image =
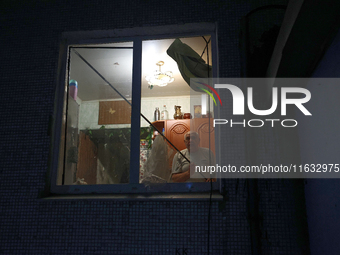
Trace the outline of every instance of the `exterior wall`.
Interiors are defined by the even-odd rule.
[[[339,157],[339,132],[340,122],[338,117],[340,106],[339,99],[340,90],[339,86],[325,87],[315,86],[309,84],[306,88],[310,90],[313,95],[319,95],[313,100],[316,102],[311,110],[315,113],[319,112],[323,119],[318,119],[317,126],[314,119],[313,125],[309,122],[302,123],[300,135],[301,152],[302,162],[332,162]],[[340,199],[340,179],[308,179],[305,184],[306,204],[309,230],[311,254],[336,254],[340,249],[340,244],[337,239],[340,233],[340,223],[338,219]],[[340,32],[338,32],[334,40],[317,67],[312,77],[319,78],[340,77],[340,70],[339,66],[340,56]],[[323,132],[323,127],[327,128],[327,132]],[[303,129],[308,131],[302,132]],[[329,136],[330,132],[333,136]]]
[[[1,229],[0,254],[185,254],[183,249],[187,249],[187,254],[207,254],[209,201],[185,201],[169,200],[165,201],[101,200],[66,200],[44,201],[39,198],[45,187],[50,139],[47,134],[49,117],[53,112],[59,53],[59,44],[62,32],[71,31],[105,30],[134,27],[179,24],[198,22],[218,22],[219,67],[220,77],[240,77],[241,69],[239,42],[240,19],[253,9],[269,4],[286,4],[286,1],[189,1],[174,0],[166,3],[152,0],[140,1],[61,1],[51,0],[21,1],[1,1],[1,44],[2,48],[0,60],[1,72],[0,80],[1,92],[0,153],[2,162],[0,171],[1,201]],[[210,240],[210,254],[251,254],[251,239],[246,202],[249,194],[244,180],[227,180],[226,202],[212,202]],[[295,240],[299,230],[290,216],[296,205],[289,200],[295,195],[284,182],[272,181],[266,183],[262,181],[261,220],[263,227],[260,239],[263,244],[262,254],[303,254],[304,244]],[[239,163],[244,161],[244,138],[241,133],[221,135],[221,139],[227,143],[222,151],[226,157]]]

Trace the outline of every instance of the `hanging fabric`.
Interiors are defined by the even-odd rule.
[[[206,64],[199,54],[191,48],[191,47],[184,43],[180,39],[176,39],[170,46],[167,50],[167,54],[176,61],[180,72],[183,78],[190,87],[190,78],[208,78],[208,74],[212,74],[212,66]],[[191,85],[191,88],[196,91],[201,92],[201,89],[194,85]]]

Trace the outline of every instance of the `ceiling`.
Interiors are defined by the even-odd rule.
[[[78,81],[78,96],[82,101],[99,100],[109,100],[122,98],[119,94],[79,57],[76,53],[77,52],[95,69],[123,96],[130,99],[132,91],[132,67],[133,55],[132,42],[125,42],[123,43],[118,43],[95,45],[88,46],[80,48],[75,47],[71,49],[70,58],[70,74],[69,78]],[[171,96],[190,95],[190,88],[181,76],[176,63],[172,58],[167,55],[166,51],[171,44],[176,39],[164,39],[160,40],[151,40],[143,41],[142,46],[142,97],[158,97]],[[175,81],[164,87],[154,86],[152,90],[148,88],[148,83],[145,79],[145,76],[151,74],[158,69],[157,61],[164,61],[164,65],[161,68],[162,71],[173,71]],[[179,38],[182,42],[187,44],[201,56],[206,45],[205,40],[201,37],[192,37],[190,38]],[[206,51],[202,58],[206,61]],[[204,37],[209,40],[208,36]]]

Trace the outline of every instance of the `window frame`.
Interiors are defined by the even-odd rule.
[[[186,193],[188,192],[199,193],[212,191],[210,183],[177,183],[153,184],[149,186],[139,183],[139,157],[135,156],[140,154],[140,123],[142,68],[142,42],[145,40],[152,40],[209,35],[211,36],[211,48],[213,72],[213,77],[218,77],[217,30],[217,25],[214,23],[194,23],[192,24],[175,25],[152,27],[132,28],[101,31],[67,32],[62,34],[59,57],[57,83],[56,88],[54,108],[54,119],[51,143],[50,178],[50,192],[53,194],[77,194],[81,195],[94,194],[120,194],[179,193]],[[88,44],[103,44],[117,42],[126,42],[133,41],[132,94],[131,131],[130,176],[130,180],[128,184],[83,185],[57,185],[58,171],[58,166],[60,163],[60,153],[65,153],[64,143],[65,137],[65,129],[67,121],[67,115],[66,102],[68,90],[67,79],[69,64],[69,55],[70,47],[75,46],[84,46]],[[222,183],[219,178],[216,182],[212,183],[213,191],[222,190]],[[214,107],[215,118],[219,117],[219,109]],[[219,150],[217,148],[216,152],[216,162],[219,162]],[[215,147],[220,148],[219,140],[215,138]],[[64,140],[61,138],[64,134]]]

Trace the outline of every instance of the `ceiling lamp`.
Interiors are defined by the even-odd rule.
[[[148,82],[148,83],[151,87],[151,88],[156,85],[159,86],[165,86],[169,83],[173,82],[174,81],[173,74],[171,71],[163,72],[161,72],[161,66],[165,64],[164,63],[163,61],[160,61],[155,64],[158,66],[159,66],[159,71],[156,71],[152,74],[145,77]]]

